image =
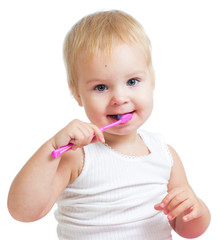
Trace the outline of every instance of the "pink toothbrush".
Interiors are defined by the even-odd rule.
[[[100,129],[102,132],[109,128],[113,127],[119,124],[123,124],[127,122],[132,118],[132,114],[130,113],[120,116],[121,115],[117,115],[121,117],[118,121],[115,122],[100,128]],[[51,154],[53,158],[57,158],[58,157],[64,153],[70,150],[71,149],[73,144],[71,142],[70,144],[63,146],[53,151]]]

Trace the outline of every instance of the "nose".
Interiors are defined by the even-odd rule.
[[[110,105],[121,105],[125,104],[129,102],[129,98],[126,94],[124,91],[124,93],[120,92],[115,92],[112,96],[110,101]]]

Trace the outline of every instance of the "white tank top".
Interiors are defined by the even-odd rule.
[[[57,232],[60,240],[118,240],[122,239],[129,240],[171,240],[171,228],[166,216],[161,212],[155,210],[154,205],[162,200],[167,193],[167,187],[173,163],[172,157],[166,144],[159,134],[139,130],[138,132],[144,142],[150,151],[150,154],[145,156],[127,156],[115,151],[108,146],[99,142],[87,145],[84,149],[85,153],[85,160],[84,167],[79,177],[73,183],[68,185],[57,201],[58,208],[55,212],[55,216],[58,222]]]

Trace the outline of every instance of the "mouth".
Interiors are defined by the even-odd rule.
[[[115,121],[116,119],[116,121],[120,120],[122,116],[129,113],[134,114],[135,111],[130,112],[122,113],[119,114],[107,115],[108,118],[110,118]]]

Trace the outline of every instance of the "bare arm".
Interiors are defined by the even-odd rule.
[[[178,155],[174,149],[169,146],[174,161],[174,165],[171,174],[170,180],[168,186],[168,192],[167,196],[163,199],[161,203],[155,205],[155,209],[160,211],[164,211],[168,218],[173,229],[181,236],[187,238],[194,238],[199,236],[204,233],[208,226],[210,222],[210,213],[207,207],[204,202],[197,197],[188,182],[186,176],[184,168],[180,159]]]
[[[61,158],[56,159],[52,159],[51,152],[53,149],[52,145],[50,141],[48,141],[37,151],[25,165],[18,174],[15,178],[11,186],[8,197],[8,208],[11,214],[15,219],[26,222],[38,220],[46,214],[45,209],[48,209],[51,204],[50,209],[56,201],[56,199],[66,186],[69,182],[71,177],[71,170],[68,166],[71,164],[67,161],[61,160]],[[77,172],[77,164],[75,167]]]
[[[68,184],[72,182],[78,175],[83,163],[83,153],[81,147],[90,143],[94,134],[98,137],[95,139],[100,141],[103,136],[102,132],[94,125],[74,120],[57,134],[39,148],[39,149],[24,166],[15,178],[11,186],[8,197],[8,208],[11,215],[17,220],[26,222],[38,220],[47,214],[53,206],[59,196]],[[73,151],[71,151],[56,159],[51,158],[51,152],[58,147],[68,144],[70,142],[74,143]]]

